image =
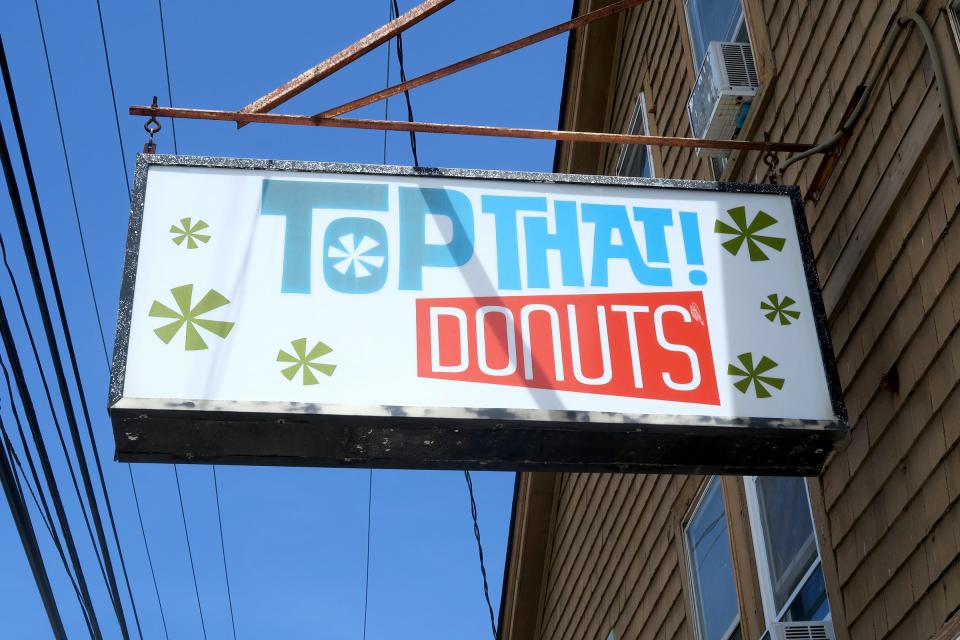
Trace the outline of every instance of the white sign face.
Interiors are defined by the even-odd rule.
[[[378,173],[177,166],[186,161],[145,164],[141,171],[142,216],[132,222],[134,262],[128,262],[127,325],[122,322],[113,407],[345,415],[458,416],[463,409],[504,411],[522,420],[624,422],[672,416],[836,422],[842,410],[828,385],[832,363],[822,346],[804,256],[802,230],[790,193],[721,192],[711,183],[664,187],[567,181],[484,179],[463,171],[432,177]]]

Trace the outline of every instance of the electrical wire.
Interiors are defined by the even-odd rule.
[[[162,0],[158,0],[159,17],[162,40],[162,47],[168,94],[168,104],[173,107],[172,96],[172,87],[167,43],[165,33],[165,29]],[[170,121],[175,155],[179,155],[176,134],[175,119],[171,117]]]
[[[464,475],[468,489],[471,515],[473,522],[473,528],[478,550],[480,569],[482,577],[484,595],[488,609],[493,637],[496,640],[498,633],[493,609],[489,592],[488,580],[485,565],[484,555],[478,519],[478,512],[475,499],[472,478],[469,471],[464,470]]]
[[[98,562],[101,573],[105,581],[107,580],[106,571],[83,498],[82,498],[73,463],[69,453],[60,422],[57,415],[47,379],[43,374],[43,369],[33,332],[32,325],[28,320],[20,290],[9,263],[5,243],[0,235],[0,256],[14,293],[21,321],[26,330],[36,368],[39,374],[47,402],[61,449],[67,464],[68,471],[77,500],[80,506],[85,526]]]
[[[58,97],[53,77],[51,63],[45,38],[39,6],[39,1],[35,0],[35,4],[44,54],[57,122],[59,135],[72,203],[74,215],[81,242],[81,252],[93,301],[99,336],[104,354],[109,359],[100,311],[93,284],[90,266],[79,215],[76,193],[71,166],[68,155]]]
[[[468,489],[471,515],[472,516],[474,533],[476,539],[485,600],[488,608],[493,638],[497,639],[497,628],[489,591],[488,581],[478,519],[478,513],[474,495],[473,482],[469,471],[465,470],[464,474]],[[407,82],[403,52],[402,37],[399,32],[396,37],[397,43],[396,51],[401,82]],[[411,151],[415,167],[420,167],[419,163],[415,132],[411,131],[410,136]],[[408,122],[414,122],[412,106],[409,91],[404,91]],[[390,0],[392,9],[390,17],[394,18],[400,13],[397,0]],[[364,639],[366,631],[366,601],[365,599],[364,618]],[[386,162],[386,131],[384,137],[384,165]],[[367,570],[369,576],[369,545],[370,535],[368,530],[368,565]],[[389,65],[387,83],[389,87]],[[368,528],[369,530],[369,509],[368,505]],[[372,496],[372,476],[370,492]],[[389,108],[385,105],[385,111]]]
[[[106,38],[101,4],[100,0],[96,0],[96,5],[97,9],[102,43],[112,101],[120,153],[128,194],[128,200],[132,200],[129,174],[119,118],[119,114],[118,103],[112,73]]]
[[[363,629],[362,639],[366,640],[367,635],[369,592],[370,563],[371,555],[372,523],[372,499],[373,477],[373,469],[370,467],[368,478],[367,528],[364,588]]]
[[[119,109],[110,60],[100,0],[96,0],[102,44],[116,125],[117,136],[123,169],[125,184],[128,196],[128,200],[132,200],[130,176],[126,160],[126,154],[119,119]],[[165,637],[169,640],[169,636],[164,609],[159,590],[155,568],[142,516],[142,512],[135,479],[131,464],[127,463],[127,468],[139,524],[142,539],[154,588]],[[105,361],[108,375],[110,374],[110,361],[107,357]]]
[[[178,495],[180,500],[180,508],[192,574],[203,636],[206,640],[207,635],[200,596],[195,566],[185,512],[177,464],[173,466]]]
[[[89,631],[92,637],[92,629],[78,584],[71,570],[64,550],[62,541],[57,531],[50,509],[49,504],[42,490],[42,484],[36,470],[23,428],[22,422],[16,408],[8,370],[5,364],[0,359],[0,367],[2,371],[10,403],[10,411],[14,418],[18,434],[30,472],[30,476],[33,480],[32,487],[24,469],[0,416],[0,427],[11,456],[24,479],[22,484],[26,484],[49,533],[73,588]]]
[[[373,470],[371,467],[368,474],[368,490],[366,544],[364,588],[363,621],[362,640],[367,638],[369,602],[369,592],[372,531],[372,506]],[[392,41],[388,39],[385,65],[386,69],[385,86],[390,86],[391,66],[391,57]],[[388,132],[384,129],[383,136],[382,165],[387,165]],[[391,0],[387,0],[388,10],[388,22],[396,17],[394,6]],[[384,119],[389,119],[389,97],[384,104]]]
[[[0,56],[10,109],[33,206],[34,215],[54,296],[59,319],[78,396],[108,517],[135,619],[139,630],[139,618],[131,587],[101,464],[99,450],[93,430],[76,355],[62,297],[31,164],[5,54]],[[60,392],[70,428],[73,444],[107,571],[109,592],[123,637],[127,640],[130,635],[118,589],[113,564],[91,478],[57,341],[30,234],[22,207],[16,211],[21,238],[31,275],[45,332],[50,349]],[[61,141],[72,189],[72,180],[48,49],[38,0],[34,0],[46,65],[53,95]],[[97,308],[98,325],[102,344],[106,348]],[[85,259],[89,286],[93,288],[89,265]],[[79,216],[75,208],[77,222],[79,228]]]
[[[234,638],[236,638],[236,626],[224,541],[221,508],[219,497],[219,490],[214,466],[213,475],[217,513],[220,536],[221,553],[223,560],[229,610]],[[190,541],[180,482],[176,464],[173,464],[185,536],[187,543],[194,583],[196,596],[204,637],[206,637],[206,633],[194,561]],[[157,0],[161,33],[164,64],[169,104],[173,105],[171,71],[169,61],[162,0]],[[171,118],[171,126],[175,156],[179,154],[175,124],[175,120]]]
[[[83,604],[89,613],[94,637],[98,639],[102,637],[76,547],[51,466],[30,394],[8,322],[5,308],[0,298],[0,335],[11,366],[12,372],[25,414],[57,515],[65,541],[83,598]],[[11,202],[27,255],[35,288],[39,286],[39,276],[27,229],[23,205],[17,186],[11,158],[2,125],[0,127],[0,158]],[[41,309],[48,335],[52,339],[52,326],[48,315],[44,314],[45,309]],[[66,382],[62,377],[62,371],[58,370],[64,391]],[[0,54],[0,60],[5,68],[6,58]],[[2,38],[0,38],[0,53],[2,53]],[[37,293],[42,297],[42,289]]]
[[[59,536],[53,528],[53,517],[42,489],[42,483],[36,470],[36,466],[29,448],[21,420],[14,401],[14,394],[10,381],[9,370],[1,358],[0,363],[10,405],[10,411],[13,416],[24,454],[31,472],[30,476],[38,492],[42,506],[38,503],[38,509],[50,532],[55,545],[60,546]],[[22,468],[18,457],[14,454],[15,462]],[[72,576],[68,567],[67,574]]]
[[[215,492],[220,541],[228,600],[229,609],[231,620],[233,636],[234,640],[236,640],[237,635],[229,576],[226,555],[219,492],[216,465],[211,465],[213,476],[213,481]]]
[[[11,440],[6,430],[2,417],[0,415],[0,431],[3,435],[8,454],[15,464],[17,469],[22,477],[22,482],[14,473],[14,480],[19,493],[21,502],[25,502],[22,487],[25,484],[37,509],[42,511],[41,502],[43,495],[38,485],[36,490],[31,486]],[[68,561],[60,544],[52,522],[41,516],[43,522],[51,538],[55,541],[58,554],[78,601],[81,605],[81,612],[92,638],[92,629],[90,625],[90,621],[85,609],[82,605],[82,597],[78,586],[69,568]],[[25,511],[29,518],[29,510]],[[38,491],[41,497],[38,501]]]
[[[402,35],[398,32],[396,36],[397,45],[396,52],[398,63],[401,82],[406,82],[407,78],[405,70],[403,50]],[[419,162],[417,148],[416,135],[414,131],[410,131],[409,134],[411,150],[414,166],[419,167]],[[414,122],[412,107],[409,91],[404,91],[408,120],[410,122]],[[392,0],[393,10],[393,17],[399,16],[400,12],[397,0]]]
[[[19,535],[53,632],[57,640],[66,639],[66,634],[36,537],[30,517],[19,485],[5,449],[0,446],[0,481],[8,502]]]
[[[169,635],[162,602],[158,586],[156,575],[152,558],[147,540],[139,499],[137,493],[136,484],[133,474],[132,465],[128,463],[127,467],[135,502],[136,510],[142,536],[147,555],[148,563],[154,586],[157,598],[158,605],[165,638],[169,640]]]

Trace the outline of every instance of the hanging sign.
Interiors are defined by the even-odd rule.
[[[138,159],[109,404],[120,459],[384,467],[815,473],[846,426],[800,199],[794,187],[186,157],[154,156]]]

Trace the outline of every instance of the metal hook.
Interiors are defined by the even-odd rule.
[[[158,108],[158,101],[157,96],[154,96],[151,106],[151,116],[144,125],[144,129],[149,135],[149,140],[144,144],[143,153],[147,154],[151,154],[155,153],[157,146],[154,140],[154,135],[161,130],[162,126],[155,116]]]
[[[768,169],[766,177],[767,181],[771,184],[778,184],[778,174],[779,158],[773,151],[767,151],[763,157],[763,162],[767,165]]]

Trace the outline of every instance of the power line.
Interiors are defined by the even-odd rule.
[[[128,196],[128,200],[132,200],[130,178],[126,160],[126,154],[119,119],[119,111],[117,97],[112,72],[100,0],[96,0],[101,36],[114,114],[119,147],[124,174],[125,184]],[[131,465],[127,463],[127,468],[139,524],[141,535],[156,596],[160,615],[165,637],[169,639],[165,614],[159,590],[157,577],[146,533],[135,479]],[[105,361],[108,376],[110,373],[110,362],[108,357]]]
[[[372,499],[373,477],[373,469],[369,468],[368,480],[367,528],[364,590],[363,627],[363,632],[362,639],[366,640],[367,634],[368,611],[369,595],[369,585],[371,550],[372,526]]]
[[[404,62],[402,36],[398,31],[396,38],[397,43],[396,50],[401,81],[406,83],[407,79]],[[414,166],[419,167],[417,148],[416,135],[414,131],[409,132],[410,143]],[[414,122],[414,119],[409,91],[404,91],[408,120],[410,122]],[[400,13],[397,0],[392,0],[394,16],[398,16]]]
[[[225,548],[223,529],[216,465],[211,465],[213,476],[213,481],[215,492],[220,541],[228,600],[229,609],[234,640],[237,638],[232,598]]]
[[[100,0],[96,0],[100,31],[106,65],[107,74],[111,93],[113,108],[121,158],[128,194],[128,199],[132,199],[129,174],[127,164],[125,151],[119,118],[119,112],[109,55],[107,45],[103,17]]]
[[[99,336],[105,357],[109,358],[99,307],[92,281],[92,277],[81,225],[72,171],[68,156],[58,98],[52,73],[52,67],[46,43],[39,7],[38,0],[35,0],[35,4],[44,54],[55,112],[71,198],[74,215],[81,242],[81,250],[88,280],[88,284],[92,295]]]
[[[95,639],[102,637],[74,541],[42,436],[10,328],[4,306],[0,299],[0,335],[11,366],[13,375],[45,477],[82,594],[84,606],[88,611]],[[23,205],[17,186],[9,151],[2,126],[0,126],[0,157],[12,206],[28,256],[28,261],[36,288],[39,284],[39,276],[27,229]],[[41,309],[50,340],[53,336],[49,316],[43,313],[45,309]],[[5,56],[0,55],[1,66],[6,71]],[[0,38],[0,54],[4,52]],[[65,378],[60,389],[65,390]],[[38,295],[42,295],[42,290],[38,290]]]
[[[94,434],[68,322],[44,220],[5,54],[0,57],[12,117],[33,206],[35,220],[39,233],[67,351],[102,493],[132,607],[139,632],[139,618],[131,588],[100,460],[98,445]],[[45,332],[49,345],[62,400],[64,404],[73,443],[107,571],[109,590],[124,640],[130,637],[114,573],[114,569],[79,430],[47,301],[22,206],[15,211],[22,242],[36,293]],[[37,18],[63,146],[69,176],[69,166],[57,99],[38,0],[34,0]],[[88,265],[88,284],[92,287]],[[102,333],[102,326],[98,319],[98,327]]]
[[[497,639],[497,628],[490,596],[483,548],[481,540],[478,518],[478,513],[474,495],[472,478],[469,471],[465,470],[464,474],[468,489],[471,515],[472,516],[474,533],[476,539],[485,600],[488,608],[493,638]],[[404,62],[402,37],[399,32],[396,37],[397,43],[396,49],[401,82],[407,82]],[[410,136],[411,150],[415,167],[419,167],[416,139],[415,132],[411,131]],[[409,91],[404,91],[408,122],[414,122],[412,106]],[[400,13],[397,0],[391,0],[392,6],[391,19]],[[364,620],[364,638],[366,629],[366,603],[365,601]],[[386,160],[386,133],[385,131],[384,154],[384,164]],[[369,570],[369,530],[368,532],[368,572]],[[387,82],[389,86],[389,66]],[[368,508],[368,521],[369,519],[369,506]]]
[[[482,577],[484,595],[488,609],[493,637],[496,640],[497,636],[497,630],[494,613],[489,592],[487,574],[485,566],[483,546],[482,545],[478,517],[478,512],[475,499],[472,478],[470,472],[465,469],[464,474],[468,489],[471,515],[473,522],[473,528],[478,550],[480,569]]]
[[[368,488],[366,544],[364,588],[363,619],[362,640],[366,640],[367,636],[369,603],[369,591],[371,556],[372,526],[372,500],[373,478],[374,473],[371,467],[368,474]],[[386,59],[385,87],[390,85],[391,69],[391,58],[392,40],[388,40],[387,44]],[[388,132],[384,130],[383,138],[382,164],[387,165],[387,156]],[[396,17],[395,10],[392,0],[387,0],[388,10],[388,22]],[[384,103],[384,120],[389,118],[389,98]]]
[[[168,94],[168,103],[173,107],[172,96],[172,86],[170,72],[170,67],[168,59],[168,51],[166,39],[163,12],[163,5],[162,0],[158,0],[159,16],[162,40],[162,47]],[[171,118],[171,125],[174,149],[175,155],[179,155],[176,134],[175,119]]]
[[[34,462],[26,438],[21,420],[16,408],[13,391],[11,386],[9,372],[5,364],[0,359],[0,367],[2,371],[10,403],[10,411],[14,418],[24,455],[27,460],[33,482],[32,487],[14,448],[0,415],[0,427],[12,459],[17,466],[39,511],[60,558],[65,571],[70,581],[84,617],[88,630],[92,636],[92,628],[89,617],[83,604],[83,599],[77,582],[71,571],[63,548],[63,544],[57,532],[50,508],[42,489],[42,484],[38,476]]]
[[[187,519],[182,496],[182,492],[176,463],[174,469],[176,484],[185,536],[187,544],[194,584],[197,603],[204,637],[206,638],[206,632],[201,603],[195,565],[192,552],[187,524]],[[234,638],[236,638],[236,625],[232,601],[232,597],[224,543],[222,519],[218,485],[216,477],[216,470],[214,465],[213,475],[220,540],[221,552],[224,568],[229,610]],[[172,105],[172,88],[171,71],[169,61],[162,0],[157,0],[158,7],[164,65],[168,96],[168,103]],[[174,154],[179,155],[176,133],[175,121],[171,118],[171,125],[174,149]]]
[[[15,476],[5,448],[0,447],[0,484],[3,488],[25,552],[47,614],[51,628],[56,638],[66,640],[66,635],[35,533],[25,503],[17,491]]]
[[[61,449],[67,464],[68,471],[87,531],[104,580],[107,580],[106,572],[101,554],[94,535],[86,506],[81,495],[72,459],[69,455],[62,428],[55,409],[47,378],[43,374],[43,368],[33,333],[32,326],[28,319],[20,290],[8,261],[5,243],[0,236],[0,255],[8,277],[11,283],[21,320],[26,330],[34,361],[41,380],[47,402]]]
[[[156,595],[165,637],[169,640],[169,635],[166,620],[158,586],[157,580],[152,557],[147,540],[139,499],[137,493],[136,484],[133,474],[132,465],[128,463],[127,467],[135,502],[136,510],[145,549]]]
[[[191,568],[201,625],[204,638],[207,638],[206,630],[200,597],[196,572],[189,533],[187,526],[186,518],[179,477],[178,467],[175,463],[173,466],[178,495],[180,502],[180,507],[187,547]]]

